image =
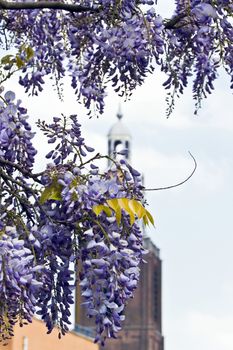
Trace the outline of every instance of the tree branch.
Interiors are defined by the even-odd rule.
[[[30,203],[26,197],[23,197],[18,194],[16,188],[13,187],[13,184],[11,184],[9,179],[7,178],[6,178],[5,174],[1,173],[2,178],[3,178],[6,185],[4,188],[4,190],[8,192],[9,195],[14,197],[18,199],[20,205],[22,210],[21,215],[24,211],[25,212],[29,219],[35,224],[35,223],[30,212],[30,209],[31,207],[34,212],[37,217],[37,212],[32,204],[33,203]]]
[[[197,168],[197,163],[194,157],[191,153],[190,151],[189,154],[193,160],[194,162],[194,168],[190,175],[184,180],[176,184],[164,187],[156,188],[151,188],[149,189],[145,188],[144,191],[155,191],[171,189],[182,185],[186,182],[192,177],[195,172]]]
[[[94,12],[98,11],[98,9],[96,8],[88,7],[76,4],[69,4],[61,2],[53,1],[40,1],[32,2],[34,1],[26,2],[21,2],[23,1],[16,2],[1,0],[0,1],[0,9],[9,10],[22,10],[27,9],[25,10],[42,9],[47,9],[62,10],[71,12],[76,13],[89,12],[87,11]]]
[[[165,29],[175,29],[177,24],[184,18],[187,17],[187,13],[184,12],[180,14],[175,16],[172,18],[168,20],[166,20],[164,21],[164,25]]]
[[[4,165],[12,167],[16,169],[20,172],[25,176],[31,178],[35,181],[41,184],[41,182],[42,181],[38,180],[38,177],[42,175],[44,172],[37,174],[33,174],[33,173],[26,170],[20,166],[20,165],[7,160],[1,157],[0,158],[0,165]]]
[[[0,9],[7,10],[26,10],[41,9],[45,9],[62,10],[74,13],[93,12],[97,12],[101,10],[98,8],[89,7],[76,4],[69,4],[57,1],[38,1],[34,2],[32,1],[24,2],[20,1],[14,2],[12,1],[0,0]],[[185,12],[177,15],[170,19],[164,21],[164,25],[165,29],[175,29],[177,24],[184,18],[189,14]]]
[[[36,190],[34,190],[26,184],[15,179],[9,175],[1,168],[0,169],[0,178],[1,176],[4,180],[8,180],[13,183],[17,185],[26,191],[27,191],[33,195],[33,196],[39,192]]]

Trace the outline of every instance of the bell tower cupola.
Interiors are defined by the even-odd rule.
[[[122,121],[123,115],[120,108],[117,114],[117,117],[118,121],[113,125],[109,131],[108,136],[108,156],[114,159],[118,160],[123,158],[130,162],[131,158],[131,136],[129,131]],[[117,153],[120,152],[120,154]],[[110,165],[110,160],[109,163]]]

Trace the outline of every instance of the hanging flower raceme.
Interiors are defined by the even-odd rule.
[[[35,312],[35,308],[37,303],[37,297],[43,284],[39,281],[41,272],[43,266],[36,265],[34,256],[32,250],[25,247],[25,241],[19,238],[20,234],[16,230],[16,226],[4,226],[0,231],[0,313],[0,341],[6,342],[13,334],[13,327],[18,321],[21,327],[29,322],[32,322],[32,318]]]
[[[97,162],[103,158],[110,158],[99,154],[93,155],[94,149],[86,144],[81,134],[81,128],[76,115],[56,117],[51,124],[39,121],[37,125],[47,137],[50,150],[46,156],[50,162],[45,170],[38,174],[32,172],[32,163],[28,162],[26,155],[32,152],[31,138],[33,134],[23,118],[26,110],[13,103],[15,95],[8,91],[5,95],[5,104],[1,105],[2,111],[0,149],[1,153],[0,162],[1,166],[0,177],[2,185],[0,195],[0,285],[2,316],[0,320],[2,339],[6,340],[13,335],[13,325],[18,321],[23,325],[25,320],[30,323],[37,306],[37,312],[45,322],[49,334],[56,326],[59,331],[59,337],[69,331],[70,321],[70,306],[73,302],[73,290],[79,282],[88,317],[95,318],[96,328],[95,341],[103,344],[108,337],[115,337],[121,326],[124,319],[124,309],[128,299],[132,297],[139,278],[139,266],[143,259],[144,250],[142,233],[137,221],[142,219],[144,224],[153,223],[153,219],[145,207],[140,173],[122,159],[119,163],[112,159],[112,166],[105,171],[100,170]],[[79,275],[75,274],[75,269],[79,265]],[[24,146],[18,147],[15,138]],[[6,153],[11,149],[10,156]]]
[[[34,162],[34,158],[37,152],[33,146],[31,141],[34,135],[29,124],[27,120],[28,118],[27,112],[25,108],[21,107],[21,100],[15,101],[15,93],[11,91],[7,91],[4,96],[3,101],[0,101],[0,157],[11,162],[17,163],[26,169],[31,170],[33,166]]]
[[[165,88],[169,90],[168,96],[169,106],[166,114],[170,115],[174,107],[174,97],[183,93],[184,89],[188,84],[188,80],[193,76],[193,97],[196,102],[195,114],[201,106],[202,99],[212,92],[214,88],[214,83],[218,76],[218,70],[222,64],[230,76],[232,82],[233,77],[232,72],[233,72],[231,48],[233,43],[232,10],[232,6],[231,1],[218,1],[212,2],[205,0],[182,1],[176,0],[177,6],[175,15],[166,28],[166,57],[163,61],[162,68],[169,76],[168,80],[164,84]]]
[[[130,97],[135,88],[143,83],[148,74],[152,73],[157,65],[169,76],[165,86],[169,90],[171,106],[168,110],[168,114],[172,112],[174,96],[182,93],[192,76],[193,83],[193,96],[197,103],[196,110],[200,106],[202,98],[213,90],[213,84],[217,76],[216,72],[221,64],[232,79],[232,58],[231,50],[233,41],[232,28],[232,0],[218,0],[214,2],[207,0],[177,0],[174,16],[169,20],[164,19],[156,12],[156,4],[153,0],[141,1],[120,1],[100,0],[95,2],[87,0],[81,4],[86,7],[86,11],[75,12],[41,9],[14,11],[3,11],[0,15],[0,38],[3,43],[8,33],[12,41],[7,40],[6,47],[12,46],[18,51],[16,55],[8,54],[2,58],[1,63],[9,75],[21,70],[19,82],[30,94],[37,95],[44,89],[45,77],[49,76],[55,80],[55,85],[59,95],[62,99],[62,80],[67,72],[71,79],[71,84],[78,99],[82,101],[91,114],[94,109],[99,113],[103,113],[107,87],[109,82],[115,91],[126,98]],[[211,68],[201,71],[202,67],[198,62],[204,53]]]
[[[16,322],[23,324],[31,321],[37,307],[38,313],[45,322],[49,333],[58,326],[60,336],[68,331],[70,321],[70,306],[73,302],[72,290],[79,282],[88,316],[94,318],[96,326],[96,342],[103,344],[108,337],[115,337],[124,319],[124,309],[128,299],[132,297],[139,277],[139,267],[144,253],[142,235],[138,221],[143,220],[144,224],[153,223],[153,219],[145,207],[140,173],[125,161],[112,161],[112,166],[104,172],[99,169],[98,161],[104,157],[99,154],[93,155],[94,149],[86,144],[76,115],[56,117],[52,123],[39,121],[37,125],[47,138],[50,149],[46,156],[50,163],[40,174],[33,173],[36,151],[32,143],[33,135],[26,110],[16,98],[14,92],[9,91],[4,94],[1,87],[0,98],[0,304],[0,328],[1,338],[4,342],[13,335],[13,327]],[[11,10],[17,1],[11,3],[11,9],[3,9],[0,14],[0,42],[7,49],[15,49],[2,57],[0,63],[0,85],[16,72],[20,72],[19,82],[29,94],[37,95],[43,90],[46,76],[54,78],[58,94],[62,97],[61,81],[67,72],[70,76],[72,88],[91,114],[93,105],[99,113],[103,113],[107,86],[110,81],[115,92],[127,98],[137,86],[142,84],[148,74],[154,71],[156,64],[169,76],[163,86],[168,90],[168,116],[173,109],[175,96],[182,94],[191,76],[193,80],[193,96],[196,102],[196,110],[200,107],[202,99],[212,92],[219,68],[222,65],[231,78],[231,89],[233,85],[233,53],[232,0],[176,0],[176,12],[170,20],[163,20],[156,11],[156,3],[152,0],[96,0],[68,3],[63,1],[59,4],[79,7],[78,11],[65,11],[54,9]],[[74,266],[79,266],[79,274],[74,282]],[[21,5],[31,6],[31,2],[22,1]],[[35,1],[36,7],[42,3]]]

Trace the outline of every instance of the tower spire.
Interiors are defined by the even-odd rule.
[[[120,121],[123,117],[121,106],[120,102],[118,108],[117,117]]]

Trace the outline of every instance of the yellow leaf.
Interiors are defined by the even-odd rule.
[[[120,224],[122,215],[121,210],[120,208],[116,210],[116,220],[119,227]]]
[[[112,214],[111,209],[109,207],[102,205],[94,205],[92,209],[97,216],[103,211],[105,212],[108,217],[110,217]]]
[[[148,210],[145,209],[146,213],[146,216],[147,218],[154,227],[154,221],[153,217]]]
[[[106,201],[110,208],[111,207],[115,212],[119,206],[118,201],[118,199],[116,198],[112,199]]]
[[[133,199],[131,200],[129,200],[129,205],[132,210],[137,216],[140,219],[145,215],[146,211],[145,209],[140,202]]]
[[[132,226],[134,224],[135,220],[135,214],[131,209],[129,205],[129,199],[127,198],[118,198],[118,203],[121,209],[123,209],[129,214],[130,218],[130,225]]]
[[[109,207],[105,206],[104,205],[103,210],[106,214],[108,217],[112,216],[112,212]]]
[[[140,202],[134,199],[122,198],[116,198],[108,200],[107,199],[107,203],[111,209],[113,209],[115,213],[118,225],[120,224],[122,215],[121,210],[124,210],[130,217],[130,223],[131,227],[134,224],[135,220],[135,216],[139,219],[143,219],[143,221],[145,225],[149,225],[149,221],[153,226],[154,224],[154,220],[152,216],[148,210],[146,210]]]
[[[115,198],[113,199],[107,200],[107,203],[111,209],[112,208],[115,211],[116,215],[116,220],[118,225],[120,225],[122,213],[121,214],[121,209],[119,205],[118,200],[119,199]]]
[[[144,215],[143,218],[143,222],[146,227],[149,223],[148,219],[146,215]]]
[[[103,205],[95,205],[95,207],[94,205],[92,209],[93,211],[97,216],[101,213],[103,209],[102,210]]]

